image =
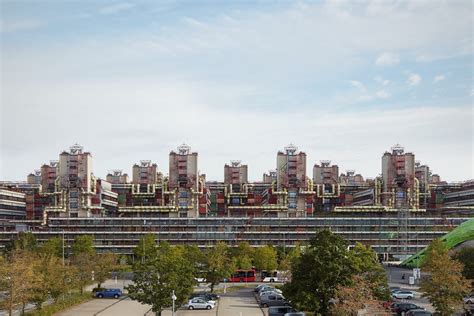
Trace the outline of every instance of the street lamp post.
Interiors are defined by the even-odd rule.
[[[62,263],[64,267],[65,263],[65,244],[64,239],[65,233],[64,235],[64,231],[63,229],[62,236]]]
[[[171,298],[172,298],[172,316],[175,316],[175,301],[177,298],[175,294],[175,291],[173,290]]]

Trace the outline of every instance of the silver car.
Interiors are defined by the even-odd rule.
[[[197,297],[199,298],[190,299],[187,306],[189,310],[198,309],[207,309],[209,310],[214,308],[215,306],[215,302],[211,301],[206,301],[205,299]]]
[[[415,295],[414,294],[412,291],[404,290],[400,290],[393,293],[392,292],[392,296],[393,298],[402,299],[413,299]]]

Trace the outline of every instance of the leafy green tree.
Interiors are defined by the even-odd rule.
[[[334,301],[330,309],[331,315],[357,315],[358,311],[362,309],[370,310],[370,314],[384,315],[383,310],[382,302],[390,297],[387,280],[386,273],[382,266],[378,261],[377,255],[371,247],[367,247],[357,242],[355,246],[349,253],[351,265],[352,276],[350,282],[338,285],[335,292]]]
[[[316,315],[329,315],[330,301],[335,295],[338,286],[345,286],[350,284],[354,273],[352,266],[352,258],[347,249],[347,243],[342,237],[334,234],[328,230],[323,230],[316,233],[316,235],[311,239],[310,244],[292,266],[292,280],[284,285],[283,290],[284,294],[293,304],[297,308],[313,312]]]
[[[33,252],[37,250],[37,241],[34,235],[30,232],[20,232],[18,235],[18,239],[12,240],[8,243],[6,245],[4,251],[4,253],[8,254],[15,250],[24,250]]]
[[[206,276],[206,281],[210,283],[211,292],[213,292],[215,285],[219,284],[221,280],[230,276],[234,269],[231,258],[230,258],[227,245],[223,242],[218,242],[214,247],[210,248],[205,251],[206,261],[204,268]]]
[[[253,261],[255,266],[257,270],[266,270],[271,271],[276,269],[278,265],[277,262],[277,252],[272,246],[268,245],[266,246],[257,248],[254,250]]]
[[[54,255],[43,255],[38,259],[39,263],[35,268],[35,274],[39,277],[39,281],[34,289],[34,296],[32,300],[35,304],[38,310],[40,310],[44,302],[51,297],[54,301],[58,301],[59,297],[70,290],[71,285],[72,284],[66,281],[71,278],[71,271],[70,267],[63,265],[61,259]]]
[[[239,243],[238,247],[232,249],[232,254],[233,262],[236,268],[243,269],[251,269],[253,266],[252,258],[255,250],[250,246],[248,242],[243,242]]]
[[[139,242],[138,244],[134,249],[134,254],[135,260],[139,261],[143,263],[150,259],[155,257],[157,253],[157,246],[154,234],[145,234],[145,235],[141,237]]]
[[[42,255],[50,256],[54,256],[60,258],[62,258],[63,250],[63,242],[62,238],[58,237],[54,237],[54,238],[49,239],[43,244],[39,247],[38,252]]]
[[[452,315],[462,304],[462,298],[470,291],[470,283],[462,274],[463,266],[459,261],[451,259],[446,248],[440,239],[436,239],[431,242],[427,249],[422,267],[423,270],[429,273],[429,276],[423,278],[419,289],[423,292],[423,296],[428,298],[439,315]]]
[[[390,294],[386,272],[382,265],[379,263],[377,255],[371,247],[367,247],[358,242],[357,242],[351,251],[353,263],[354,273],[362,277],[372,291],[372,295],[375,299],[382,300],[387,300],[390,298]]]
[[[128,286],[129,295],[132,299],[152,306],[152,311],[157,315],[161,315],[162,310],[172,305],[171,295],[174,289],[178,305],[183,304],[192,292],[194,283],[193,276],[193,268],[183,254],[182,249],[170,247],[168,243],[162,242],[154,255],[147,255],[147,259],[143,262],[137,261],[134,266],[134,284]]]
[[[298,243],[295,247],[288,250],[283,254],[278,264],[278,269],[283,273],[282,277],[288,279],[291,275],[291,268],[293,263],[300,257],[301,253],[301,245]]]
[[[24,315],[24,309],[27,303],[33,299],[35,294],[34,291],[40,281],[39,277],[35,272],[35,268],[38,264],[37,258],[35,254],[29,251],[18,249],[12,251],[8,259],[0,259],[0,289],[5,292],[5,297],[0,303],[0,308],[7,310],[9,315],[13,315],[13,311],[17,306],[21,306],[21,314]]]
[[[474,286],[474,247],[469,247],[461,249],[455,256],[454,259],[458,260],[459,261],[464,265],[463,272],[464,277],[470,280],[473,284]]]
[[[117,262],[118,258],[116,254],[112,253],[106,253],[102,254],[98,254],[95,256],[94,273],[95,280],[98,284],[98,289],[105,281],[110,278],[111,272],[117,269]]]
[[[195,245],[185,245],[183,248],[183,254],[185,258],[193,269],[193,273],[196,278],[200,278],[204,277],[204,273],[203,271],[205,264],[206,259],[204,253]]]
[[[72,246],[72,250],[73,256],[76,256],[86,254],[91,255],[95,255],[94,240],[93,236],[87,235],[82,235],[76,237]]]
[[[95,257],[95,249],[93,245],[93,237],[88,235],[83,235],[75,238],[74,242],[72,246],[72,252],[71,263],[75,266],[76,272],[74,282],[78,287],[82,296],[84,286],[91,283],[92,279],[92,271],[94,271]]]

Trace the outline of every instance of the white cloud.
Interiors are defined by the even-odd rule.
[[[123,2],[125,3],[118,3],[103,7],[99,10],[99,13],[104,14],[115,14],[119,12],[128,10],[136,6],[134,5],[136,4],[129,3]]]
[[[376,92],[376,96],[381,99],[385,99],[390,97],[391,95],[390,93],[384,90],[381,90]]]
[[[415,73],[411,73],[408,78],[407,82],[410,86],[414,86],[418,85],[421,81],[422,79],[420,75]]]
[[[421,106],[417,108],[385,108],[336,111],[330,109],[308,108],[293,112],[263,112],[254,109],[222,107],[228,100],[239,96],[237,91],[229,95],[216,97],[214,90],[227,91],[227,86],[173,82],[164,77],[151,82],[146,80],[64,82],[51,87],[45,83],[35,85],[22,85],[24,93],[21,97],[6,91],[3,130],[7,132],[1,152],[3,160],[2,180],[20,179],[43,163],[56,158],[60,151],[77,142],[93,153],[94,174],[104,177],[108,169],[120,168],[129,173],[132,165],[141,159],[150,159],[157,163],[161,172],[168,173],[168,152],[184,141],[199,153],[199,169],[211,180],[223,180],[223,164],[232,159],[239,159],[249,165],[249,179],[259,181],[263,172],[275,167],[275,153],[293,140],[308,156],[308,174],[313,163],[322,159],[338,160],[341,169],[356,169],[367,177],[373,177],[380,173],[380,155],[394,143],[399,142],[446,179],[460,180],[472,177],[470,168],[470,138],[463,137],[471,132],[471,106]],[[331,135],[319,140],[314,140],[314,130],[332,130]],[[60,114],[66,112],[68,117],[83,123],[80,129],[70,129],[71,121]],[[229,141],[229,133],[232,133],[232,146],[221,146]],[[403,121],[403,128],[389,128]],[[458,162],[455,167],[447,163],[454,159]],[[19,121],[27,123],[30,128],[26,129]],[[54,120],[56,124],[43,124],[49,120]],[[267,138],[270,130],[275,137]],[[41,138],[37,137],[37,130],[41,130]],[[120,139],[119,145],[110,139]],[[40,142],[42,138],[55,141]],[[262,124],[262,119],[273,124]],[[57,133],[65,129],[69,133]]]
[[[390,80],[385,79],[379,76],[376,76],[374,79],[375,81],[384,86],[386,86],[390,84]]]
[[[379,66],[390,66],[398,64],[400,60],[398,56],[394,54],[386,52],[384,53],[383,53],[376,59],[375,64]]]
[[[440,82],[441,81],[445,80],[445,76],[443,75],[437,75],[433,78],[433,82],[436,83]]]
[[[35,20],[27,20],[11,21],[7,21],[1,20],[0,23],[0,31],[4,33],[14,32],[19,31],[23,31],[36,29],[42,27],[47,24],[43,21]]]
[[[327,77],[362,78],[368,73],[355,73],[366,66],[365,61],[382,52],[403,52],[402,57],[433,54],[437,58],[472,52],[464,39],[471,38],[471,4],[466,1],[455,4],[436,1],[416,1],[419,7],[411,8],[412,2],[397,2],[389,11],[371,7],[368,15],[362,4],[342,1],[340,14],[331,14],[332,2],[293,6],[258,12],[254,10],[227,11],[221,16],[204,18],[190,9],[181,15],[193,18],[163,22],[155,17],[154,24],[146,20],[135,24],[125,32],[110,31],[101,24],[93,25],[94,33],[78,32],[78,36],[17,50],[5,50],[3,56],[2,141],[0,179],[24,179],[25,174],[57,156],[58,152],[77,141],[94,153],[94,173],[103,177],[109,168],[129,169],[133,163],[146,158],[158,161],[160,170],[167,173],[168,152],[184,140],[199,152],[199,169],[211,179],[222,180],[223,164],[231,159],[240,159],[249,164],[250,179],[260,179],[261,173],[274,167],[276,151],[292,141],[308,154],[308,165],[323,158],[340,159],[341,168],[353,168],[370,177],[380,173],[380,154],[398,140],[426,161],[435,171],[453,180],[472,178],[469,170],[472,160],[470,139],[464,136],[472,133],[470,108],[449,100],[444,108],[412,106],[403,99],[393,98],[400,109],[389,107],[372,111],[335,102],[322,106],[309,104],[294,111],[288,104],[305,94],[308,99],[316,100],[321,96],[290,91],[293,87],[322,83],[332,84]],[[384,82],[358,85],[355,80],[349,92],[352,102],[378,100],[390,93]],[[323,139],[314,140],[314,130],[336,131]],[[131,7],[121,5],[102,9],[111,14]],[[71,119],[83,122],[80,128],[70,129]],[[229,142],[229,135],[233,135],[233,146],[221,146]],[[267,109],[261,107],[261,103],[275,104]],[[116,82],[117,78],[129,78],[129,82]],[[119,145],[112,141],[123,135]],[[348,142],[359,148],[356,154]],[[402,128],[389,128],[401,122]],[[464,96],[472,91],[464,87]],[[276,137],[265,136],[271,131]],[[454,167],[448,162],[459,161]],[[42,137],[36,137],[39,129]]]
[[[363,85],[360,81],[352,80],[350,81],[349,81],[352,87],[359,89],[361,91],[366,91],[366,89],[364,85],[364,83]]]

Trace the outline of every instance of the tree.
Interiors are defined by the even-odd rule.
[[[474,286],[474,247],[468,247],[460,250],[453,258],[459,261],[464,265],[463,272],[464,277],[470,280],[473,284]]]
[[[334,234],[327,230],[323,230],[316,233],[316,235],[311,239],[310,244],[292,266],[292,280],[284,285],[283,292],[285,296],[291,301],[296,308],[311,311],[316,315],[328,315],[329,311],[330,301],[334,296],[338,286],[345,286],[350,284],[354,270],[352,267],[352,259],[347,248],[347,244],[343,238]]]
[[[194,283],[193,274],[193,269],[183,254],[182,249],[176,248],[172,248],[168,243],[162,242],[154,256],[147,255],[147,259],[143,262],[137,261],[134,266],[134,284],[127,286],[130,298],[138,301],[144,304],[150,304],[154,313],[160,316],[163,309],[172,305],[171,295],[174,290],[177,298],[177,304],[183,304],[192,292]]]
[[[75,266],[76,272],[74,280],[80,291],[81,295],[83,294],[83,287],[90,283],[92,279],[92,273],[94,266],[95,250],[93,244],[93,236],[83,235],[75,238],[74,242],[72,246],[72,254],[71,263]]]
[[[62,258],[63,252],[63,242],[62,238],[57,237],[53,237],[55,238],[48,239],[45,243],[40,246],[38,250],[41,255],[52,256],[54,256],[58,258]]]
[[[193,275],[198,278],[202,278],[203,276],[203,271],[202,271],[205,264],[206,259],[203,252],[195,245],[185,245],[182,249],[183,254],[188,263],[193,269]]]
[[[73,256],[77,256],[86,254],[89,255],[95,255],[94,240],[93,236],[87,235],[82,235],[76,237],[72,246],[72,250]]]
[[[43,303],[50,297],[55,301],[63,294],[69,291],[71,284],[67,281],[71,276],[71,271],[68,266],[64,266],[61,259],[54,255],[48,254],[50,255],[42,255],[39,259],[39,263],[36,267],[35,272],[39,279],[39,281],[34,289],[34,295],[32,300],[35,304],[38,310],[41,309]]]
[[[102,254],[98,254],[95,256],[94,275],[95,279],[98,284],[98,288],[100,288],[102,284],[110,277],[110,273],[117,268],[117,255],[113,253],[106,253]]]
[[[351,251],[353,263],[354,272],[362,278],[368,285],[371,290],[372,298],[380,300],[387,300],[390,298],[390,294],[386,272],[382,265],[379,263],[377,255],[371,247],[367,247],[362,244],[357,242]]]
[[[14,310],[17,306],[21,306],[21,314],[24,315],[24,309],[26,305],[34,296],[34,289],[38,287],[39,280],[38,276],[35,272],[35,268],[38,264],[36,256],[30,252],[17,249],[12,252],[9,258],[1,260],[0,271],[0,287],[5,293],[5,298],[0,302],[0,306],[8,311],[9,315],[12,315]]]
[[[18,235],[18,239],[14,240],[12,240],[5,246],[5,250],[4,250],[7,254],[15,250],[24,250],[33,252],[36,251],[37,247],[37,242],[35,236],[30,232],[20,232]]]
[[[371,314],[383,315],[383,311],[382,300],[387,300],[390,295],[387,280],[386,273],[382,266],[378,261],[377,255],[372,248],[364,246],[360,243],[356,243],[355,247],[349,252],[351,263],[351,269],[353,274],[349,283],[345,284],[340,284],[335,291],[334,302],[330,309],[331,315],[357,315],[358,311],[365,308]]]
[[[461,307],[463,296],[469,292],[470,288],[470,282],[462,276],[463,265],[458,261],[450,258],[448,251],[440,239],[436,239],[431,242],[427,249],[422,266],[422,269],[431,275],[423,278],[419,289],[423,292],[423,296],[428,298],[437,312],[442,315],[452,315],[457,309]]]
[[[251,269],[253,266],[252,259],[255,249],[250,246],[248,242],[242,242],[240,243],[239,243],[238,247],[232,249],[232,255],[234,266],[239,269]]]
[[[278,267],[277,260],[277,252],[272,246],[268,245],[263,247],[257,248],[254,251],[253,261],[255,266],[257,270],[265,270],[269,271],[274,270]]]
[[[157,247],[156,243],[155,236],[154,234],[145,234],[145,235],[141,237],[139,242],[138,244],[134,249],[134,256],[136,260],[141,262],[143,263],[148,260],[148,259],[153,258],[156,256]]]
[[[206,250],[205,254],[206,258],[206,262],[204,268],[206,276],[206,280],[210,283],[211,292],[213,292],[215,285],[219,284],[221,280],[230,276],[234,269],[234,267],[228,253],[227,245],[223,242],[218,242],[215,246]]]

